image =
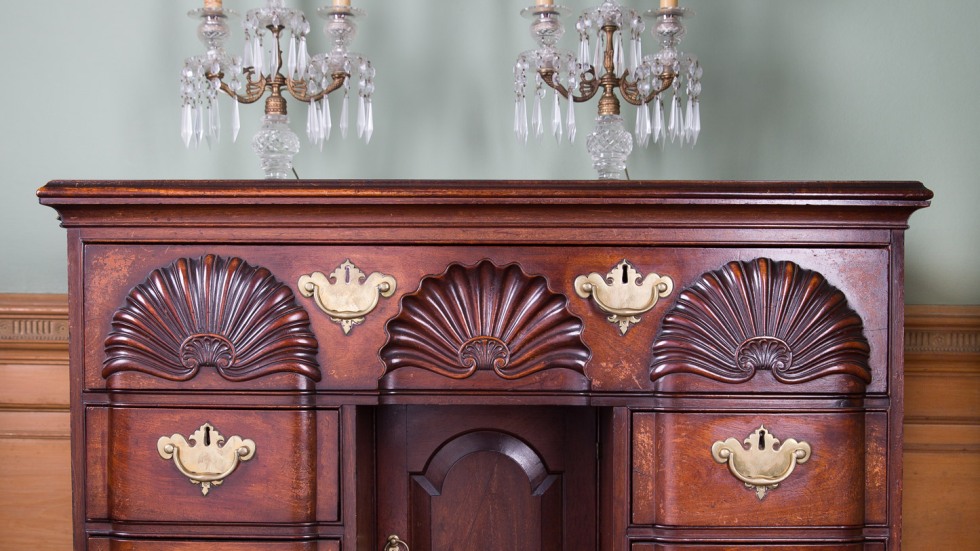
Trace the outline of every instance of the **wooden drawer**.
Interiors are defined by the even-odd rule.
[[[127,540],[99,538],[90,538],[88,542],[88,551],[239,551],[340,551],[340,545],[339,541],[303,542],[249,541],[181,541]]]
[[[317,432],[315,412],[311,410],[166,409],[113,407],[109,411],[109,443],[107,460],[109,516],[112,521],[192,523],[304,523],[313,521],[316,501]],[[229,441],[235,436],[254,441],[254,455],[242,463],[219,485],[212,485],[204,496],[203,484],[195,484],[179,471],[173,459],[164,459],[158,449],[158,439],[180,434],[193,446],[190,435],[199,430],[205,422]],[[319,453],[337,453],[336,445],[325,445]]]
[[[865,423],[863,414],[851,413],[802,414],[798,413],[723,414],[635,412],[632,418],[632,523],[640,525],[707,527],[778,527],[809,526],[840,527],[862,525],[865,517]],[[766,437],[769,452],[791,446],[794,439],[809,446],[809,457],[795,468],[778,486],[763,493],[737,479],[728,468],[713,457],[713,444],[733,438],[744,449],[743,441],[750,438],[755,448],[761,435]],[[777,447],[770,437],[782,441]]]
[[[631,551],[691,551],[695,550],[710,551],[745,551],[749,549],[763,551],[872,551],[882,549],[877,543],[868,545],[859,543],[849,544],[836,544],[832,545],[799,543],[764,545],[753,544],[749,545],[719,544],[713,545],[700,543],[695,544],[634,543],[631,547]]]
[[[820,364],[839,351],[806,339],[806,348],[821,354],[802,353],[803,344],[785,335],[788,326],[816,327],[835,320],[812,319],[812,312],[823,312],[844,298],[856,339],[870,346],[850,374],[816,369],[803,378],[789,369],[793,392],[834,393],[884,392],[887,388],[887,314],[887,252],[874,249],[830,248],[817,255],[807,248],[725,247],[384,246],[275,246],[87,244],[86,248],[85,387],[89,389],[254,390],[364,390],[555,392],[622,391],[785,393],[788,385],[767,369],[736,383],[707,377],[672,343],[677,339],[697,339],[696,328],[677,323],[669,336],[660,333],[665,321],[675,320],[678,306],[690,313],[695,305],[738,312],[737,307],[762,309],[750,300],[763,290],[751,288],[734,306],[718,302],[756,281],[779,296],[765,298],[788,311],[769,327],[745,327],[744,315],[717,321],[725,331],[745,337],[718,347],[734,354],[748,337],[782,336],[798,364]],[[169,320],[160,320],[133,306],[134,298],[152,294],[160,304],[180,303],[174,296],[210,296],[219,292],[172,275],[210,265],[226,269],[246,265],[263,272],[262,284],[293,296],[298,317],[308,317],[309,329],[316,340],[315,367],[308,349],[285,363],[309,375],[269,370],[257,379],[228,381],[214,367],[201,367],[192,377],[187,366],[151,370],[138,363],[147,359],[137,342],[173,339],[166,357],[176,357],[192,336]],[[387,274],[397,281],[392,296],[379,298],[375,309],[346,332],[309,297],[303,297],[298,281],[314,272],[331,273],[347,260],[363,274]],[[588,296],[581,296],[575,281],[622,281],[624,259],[636,271],[624,273],[640,282],[654,274],[671,279],[671,290],[644,313],[615,321]],[[492,370],[493,361],[480,363],[473,373],[455,362],[474,338],[490,336],[507,346],[508,357],[500,375]],[[691,289],[728,279],[716,295],[693,302]],[[795,296],[813,279],[819,283],[809,303],[792,302],[782,292]],[[267,313],[266,293],[238,298],[258,313]],[[126,259],[125,270],[107,270],[100,266],[109,259]],[[499,320],[498,327],[479,328],[482,316]],[[157,281],[183,280],[179,293]],[[734,365],[713,376],[731,380]],[[247,344],[229,336],[229,344],[235,351]],[[694,318],[704,321],[713,314],[697,309]],[[718,360],[734,364],[736,358],[730,354]],[[224,375],[235,374],[240,366],[234,365]]]

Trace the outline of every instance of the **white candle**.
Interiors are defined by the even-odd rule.
[[[536,6],[552,6],[554,2],[552,1],[554,0],[536,0]]]
[[[333,6],[338,7],[350,7],[351,3],[350,0],[333,0]]]
[[[678,0],[661,0],[660,5],[661,9],[666,8],[674,8],[678,7]]]
[[[222,0],[204,0],[204,5],[205,9],[209,9],[218,10],[222,9]]]

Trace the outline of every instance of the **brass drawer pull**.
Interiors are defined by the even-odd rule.
[[[763,425],[744,440],[744,444],[748,444],[748,450],[735,438],[715,442],[712,447],[712,456],[719,463],[727,463],[731,473],[750,489],[754,489],[759,499],[763,499],[768,491],[776,488],[778,484],[788,478],[798,464],[804,463],[810,458],[811,448],[809,444],[791,438],[781,444]]]
[[[609,314],[608,321],[619,325],[620,333],[625,335],[631,324],[640,322],[639,316],[653,308],[660,298],[667,297],[673,291],[673,280],[668,276],[661,276],[655,273],[648,274],[645,278],[636,270],[628,260],[624,259],[603,276],[596,272],[576,277],[573,284],[576,294],[585,299],[591,298],[602,311]]]
[[[163,436],[157,442],[158,452],[163,459],[172,459],[177,469],[193,483],[201,485],[203,495],[207,495],[211,486],[220,485],[238,466],[242,462],[252,458],[256,447],[254,441],[234,435],[226,440],[211,424],[205,423],[188,438],[195,443],[191,445],[181,434],[174,434],[169,437]]]
[[[345,334],[349,334],[353,326],[362,323],[367,315],[375,309],[381,297],[390,297],[395,293],[396,281],[394,277],[379,272],[375,272],[367,276],[348,259],[328,275],[318,272],[301,276],[298,282],[298,290],[304,297],[313,297],[319,308],[328,315],[333,322],[340,324]]]
[[[383,551],[401,551],[403,547],[405,551],[410,551],[409,546],[396,535],[390,535],[384,548]]]

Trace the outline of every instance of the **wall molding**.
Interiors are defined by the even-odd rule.
[[[0,294],[0,345],[6,346],[41,342],[68,343],[68,302],[67,295],[61,294]]]
[[[980,357],[980,306],[948,306],[926,305],[907,305],[906,309],[905,324],[905,350],[907,355],[926,354],[963,355]],[[967,362],[978,358],[960,358]]]

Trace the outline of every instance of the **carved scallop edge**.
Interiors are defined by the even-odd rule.
[[[385,323],[386,342],[379,350],[378,356],[385,369],[382,379],[400,369],[408,367],[412,367],[454,379],[465,379],[472,375],[441,370],[437,371],[422,366],[404,365],[391,368],[385,358],[385,350],[391,345],[393,337],[389,329],[389,324],[401,318],[405,312],[404,302],[407,297],[414,296],[419,296],[421,291],[428,281],[445,281],[451,269],[456,266],[464,270],[477,269],[481,264],[488,263],[498,270],[506,270],[511,267],[515,267],[522,275],[530,279],[540,278],[544,283],[544,288],[548,293],[561,298],[563,309],[568,316],[576,320],[581,325],[576,339],[577,343],[585,353],[585,358],[580,361],[573,362],[578,366],[572,367],[567,365],[555,366],[544,365],[532,370],[507,374],[503,374],[495,368],[494,372],[504,380],[514,380],[550,369],[564,369],[578,373],[589,380],[585,372],[585,367],[592,358],[592,351],[582,338],[582,332],[585,326],[583,319],[568,309],[570,301],[567,295],[556,291],[552,288],[547,277],[541,274],[530,274],[517,262],[511,262],[499,264],[488,258],[484,258],[472,264],[465,264],[461,262],[451,262],[440,274],[427,274],[421,278],[415,290],[399,298],[399,312]],[[459,365],[460,370],[465,370],[465,366]]]
[[[724,274],[732,272],[733,267],[740,265],[754,282],[759,280],[758,265],[765,263],[770,274],[782,274],[781,283],[786,281],[784,266],[789,265],[798,273],[819,277],[825,303],[843,302],[844,318],[850,318],[850,322],[856,325],[857,337],[842,344],[838,343],[839,348],[850,347],[856,349],[855,355],[862,357],[860,361],[845,361],[838,364],[801,367],[768,369],[776,380],[786,384],[799,384],[827,376],[840,374],[852,376],[867,384],[871,383],[871,370],[868,362],[871,347],[863,333],[863,320],[848,304],[845,294],[829,282],[820,272],[804,268],[792,261],[777,261],[767,258],[757,258],[747,261],[732,261],[718,269],[703,273],[678,295],[674,305],[666,312],[660,329],[653,346],[654,353],[651,363],[650,380],[655,381],[670,374],[681,373],[694,374],[725,383],[737,384],[746,382],[753,378],[758,370],[753,368],[745,369],[738,365],[737,352],[731,359],[731,365],[721,366],[712,361],[703,359],[671,342],[681,331],[691,331],[695,334],[700,329],[697,321],[684,312],[688,293],[712,275],[719,283],[726,283],[726,294],[740,292],[737,286]],[[746,342],[763,337],[781,340],[777,335],[749,335],[746,340],[735,345],[739,350]],[[824,337],[831,343],[838,340],[832,337]],[[795,355],[797,351],[790,349],[790,353]],[[755,269],[752,273],[748,274],[748,269]]]
[[[155,286],[154,278],[159,277],[161,282],[167,280],[166,270],[181,271],[180,262],[186,263],[184,270],[192,262],[207,262],[233,264],[237,262],[267,284],[261,295],[268,298],[284,292],[281,301],[283,310],[272,325],[287,326],[290,332],[288,342],[277,346],[266,343],[265,347],[294,349],[288,353],[279,352],[276,361],[251,366],[243,371],[237,363],[215,367],[216,372],[228,381],[243,382],[278,373],[294,373],[318,382],[322,377],[317,360],[318,342],[311,329],[309,315],[297,301],[290,287],[274,276],[269,269],[251,264],[238,256],[224,257],[214,254],[207,254],[197,257],[181,257],[163,266],[153,269],[142,282],[133,287],[126,296],[124,305],[118,308],[113,315],[112,326],[104,345],[106,353],[102,373],[103,378],[107,378],[113,374],[128,371],[135,371],[163,379],[178,382],[193,379],[200,370],[200,366],[172,365],[145,365],[137,360],[144,355],[137,344],[129,338],[134,333],[133,326],[127,319],[137,312],[133,304],[135,294],[151,286],[161,293],[170,291],[165,287]],[[189,341],[215,335],[202,333],[186,335],[182,340],[181,347]],[[179,357],[182,351],[178,349],[174,354]]]

